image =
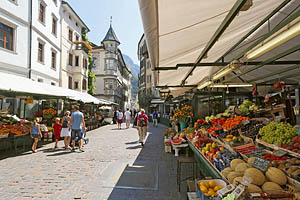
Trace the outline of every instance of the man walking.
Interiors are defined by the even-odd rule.
[[[81,130],[82,128],[85,133],[86,129],[83,113],[79,111],[79,107],[78,106],[74,106],[74,112],[72,112],[71,116],[69,129],[73,129],[71,130],[72,148],[73,153],[75,150],[75,138],[78,137],[80,142],[79,145],[79,151],[84,152],[84,151],[82,148],[83,143],[82,140],[82,132]]]
[[[139,137],[139,143],[141,143],[141,146],[144,146],[144,141],[147,134],[147,130],[149,129],[149,124],[148,117],[145,113],[145,110],[143,109],[141,109],[141,113],[138,115],[137,120],[137,126]]]
[[[126,128],[128,129],[130,125],[131,117],[131,111],[130,113],[129,108],[127,108],[127,112],[126,110],[125,114]]]
[[[153,126],[158,127],[158,120],[157,122],[158,118],[158,112],[157,114],[156,109],[152,114],[153,122]]]

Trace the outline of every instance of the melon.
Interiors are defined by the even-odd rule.
[[[240,163],[236,166],[235,171],[238,172],[243,172],[250,167],[249,166],[247,163]]]
[[[252,167],[254,162],[256,158],[257,157],[250,157],[247,161],[247,163],[250,164],[248,165]]]
[[[240,177],[244,175],[243,174],[242,172],[233,172],[235,171],[229,173],[227,178],[230,183],[233,183],[233,181],[236,177]]]
[[[277,168],[271,167],[269,167],[265,174],[266,174],[266,177],[272,182],[276,183],[280,185],[282,185],[286,184],[287,180],[287,178],[284,172],[281,170]]]
[[[262,186],[262,190],[267,193],[278,193],[278,191],[283,191],[283,190],[279,184],[272,182],[265,182]]]
[[[234,177],[233,184],[237,186],[237,185],[241,183],[243,179],[243,177],[236,177],[235,179]]]
[[[252,193],[261,193],[262,191],[262,189],[256,185],[252,184],[249,184],[247,188],[247,192]]]
[[[225,178],[227,178],[229,173],[233,171],[232,170],[229,166],[228,168],[223,169],[221,172]]]
[[[265,177],[263,173],[259,170],[255,168],[249,168],[245,170],[244,176],[250,177],[252,180],[252,184],[258,185],[262,185],[265,181]]]
[[[236,166],[241,163],[245,163],[246,162],[240,159],[233,159],[230,163],[230,165],[231,169],[235,171]]]

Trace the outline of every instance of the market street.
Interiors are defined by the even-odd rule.
[[[125,199],[129,200],[142,199],[157,200],[180,199],[176,188],[176,160],[174,156],[164,152],[164,148],[162,131],[166,129],[163,125],[156,128],[150,128],[148,137],[144,148],[141,148],[138,142],[138,135],[135,128],[124,129],[125,123],[122,130],[117,130],[117,125],[108,125],[91,131],[87,134],[90,141],[84,148],[86,152],[80,153],[78,150],[74,153],[62,149],[63,141],[59,141],[59,150],[53,150],[54,142],[38,149],[36,155],[28,152],[21,155],[0,160],[0,174],[1,178],[0,183],[0,192],[1,200],[24,199],[98,199],[121,200]]]

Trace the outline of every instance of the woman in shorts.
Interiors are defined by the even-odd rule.
[[[35,118],[31,126],[30,131],[30,136],[34,141],[32,147],[33,154],[34,153],[38,152],[36,151],[37,145],[39,138],[43,137],[42,136],[40,129],[40,125],[38,124],[38,120],[39,119]]]
[[[118,126],[119,129],[121,129],[121,126],[123,122],[123,118],[124,116],[122,111],[121,108],[117,114]]]

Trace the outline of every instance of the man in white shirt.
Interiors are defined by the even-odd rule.
[[[131,111],[130,113],[129,108],[127,108],[127,112],[126,110],[125,114],[126,128],[128,129],[130,125],[131,117]]]

